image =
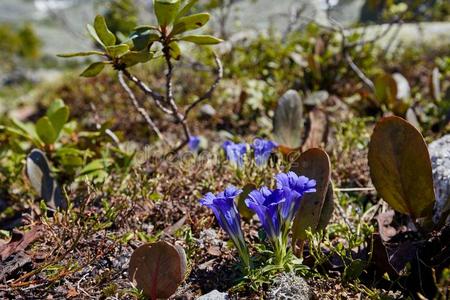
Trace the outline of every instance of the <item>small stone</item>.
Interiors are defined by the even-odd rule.
[[[434,222],[437,223],[446,205],[448,206],[448,202],[450,199],[450,135],[446,135],[441,138],[433,142],[429,146],[429,150],[432,166],[434,186],[436,198],[436,203],[434,217]],[[446,221],[447,224],[450,224],[450,216]]]
[[[229,299],[228,294],[226,293],[219,292],[218,290],[214,290],[210,292],[197,298],[197,300],[225,300]]]
[[[298,276],[294,273],[283,273],[276,278],[272,286],[268,292],[268,299],[277,300],[307,300],[312,299],[312,293],[308,284],[302,277]]]
[[[208,104],[204,104],[200,109],[200,114],[205,117],[212,117],[216,114],[216,110],[210,105]]]

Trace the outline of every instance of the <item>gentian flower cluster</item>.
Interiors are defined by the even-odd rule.
[[[277,188],[272,190],[264,186],[259,190],[251,192],[245,202],[248,207],[256,213],[269,240],[275,251],[276,260],[281,264],[286,254],[288,243],[288,235],[295,217],[300,207],[301,200],[304,194],[315,192],[316,180],[311,180],[304,176],[299,176],[292,172],[285,173],[281,173],[276,176]]]
[[[272,190],[265,186],[251,192],[245,201],[246,205],[255,212],[268,239],[274,249],[276,262],[282,265],[286,256],[288,247],[288,235],[292,225],[293,220],[299,209],[302,197],[306,194],[315,192],[316,181],[303,176],[299,176],[292,172],[276,174],[277,187]],[[225,191],[215,196],[211,193],[206,194],[200,203],[212,209],[220,225],[229,235],[238,250],[240,257],[247,267],[250,266],[249,256],[240,224],[240,217],[234,200],[242,191],[233,186],[229,186]]]
[[[278,146],[275,142],[258,138],[256,138],[251,146],[253,150],[254,154],[255,162],[257,166],[262,166],[266,165],[273,150]],[[231,141],[225,141],[222,146],[224,150],[228,160],[235,166],[239,168],[243,167],[244,161],[244,157],[247,152],[247,145],[244,143],[234,143]]]
[[[220,226],[230,237],[238,251],[242,261],[246,267],[250,267],[250,260],[248,251],[241,228],[240,217],[234,199],[243,191],[231,185],[225,189],[225,191],[215,195],[211,193],[207,193],[200,201],[201,204],[211,209],[215,215]]]

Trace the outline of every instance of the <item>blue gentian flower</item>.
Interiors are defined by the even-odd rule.
[[[201,204],[211,209],[215,215],[220,226],[224,230],[225,230],[232,240],[237,249],[242,260],[249,267],[250,261],[248,251],[245,242],[243,233],[241,228],[240,217],[234,199],[243,191],[231,185],[225,189],[225,191],[215,195],[211,193],[207,193],[200,201]]]
[[[244,162],[244,155],[245,155],[247,151],[247,147],[245,143],[234,143],[231,141],[225,141],[222,146],[226,154],[228,160],[233,164],[238,167],[242,167]]]
[[[258,166],[262,166],[266,165],[271,153],[274,148],[279,147],[277,146],[279,145],[272,141],[256,138],[253,143],[252,147],[254,150],[255,161]]]
[[[190,136],[188,144],[188,147],[191,152],[197,152],[199,150],[200,142],[200,138],[197,136]]]
[[[304,176],[299,176],[293,172],[286,173],[281,173],[276,176],[277,185],[277,189],[282,190],[284,195],[285,201],[281,210],[281,214],[283,219],[288,223],[292,221],[300,207],[300,203],[302,198],[304,194],[309,193],[316,192],[316,181],[308,178]]]
[[[252,210],[256,213],[269,240],[273,242],[279,237],[281,232],[279,214],[279,206],[285,201],[282,190],[277,189],[275,190],[271,190],[266,187],[263,187],[259,190],[255,190],[250,193],[245,201],[246,205]]]

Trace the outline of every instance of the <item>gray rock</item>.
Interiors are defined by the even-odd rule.
[[[200,114],[204,117],[212,117],[216,114],[216,110],[209,104],[204,104],[200,109]]]
[[[268,292],[268,299],[279,300],[288,300],[292,299],[299,300],[307,300],[312,299],[312,293],[308,284],[302,277],[295,275],[295,273],[283,273],[276,278],[272,286]]]
[[[445,209],[449,209],[450,189],[450,135],[446,135],[441,138],[433,142],[429,146],[430,158],[431,158],[433,174],[434,185],[436,197],[436,204],[434,218],[434,222],[437,222]],[[450,218],[447,218],[446,224],[450,224]]]
[[[197,298],[197,300],[225,300],[229,299],[228,294],[226,293],[219,292],[218,290],[214,290],[210,292]]]

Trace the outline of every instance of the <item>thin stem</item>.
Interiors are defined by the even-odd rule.
[[[163,112],[168,114],[172,114],[172,111],[164,106],[162,103],[165,102],[165,97],[158,93],[154,91],[150,88],[143,82],[140,79],[128,72],[129,71],[125,69],[120,71],[126,76],[124,77],[126,77],[131,81],[135,83],[137,87],[141,89],[145,94],[151,96],[154,100],[158,108],[162,110]]]
[[[163,50],[165,59],[168,69],[166,75],[166,101],[169,105],[172,111],[172,115],[175,117],[176,121],[182,125],[183,130],[185,137],[184,141],[176,148],[171,151],[171,153],[175,153],[182,149],[186,145],[188,144],[191,134],[185,118],[179,111],[174,99],[172,79],[173,71],[173,65],[171,61],[170,50],[169,46],[165,46]]]
[[[216,69],[216,78],[215,80],[207,92],[192,103],[186,108],[184,119],[187,119],[188,115],[192,110],[193,109],[202,102],[206,100],[211,98],[214,91],[223,77],[223,66],[219,58],[216,53],[214,53],[214,57],[217,68]]]
[[[144,108],[140,106],[136,97],[130,87],[128,86],[123,77],[124,74],[123,71],[119,71],[118,74],[119,83],[120,83],[122,87],[127,93],[134,106],[144,119],[152,130],[157,134],[160,139],[168,145],[171,146],[164,136],[157,127],[153,121]]]

